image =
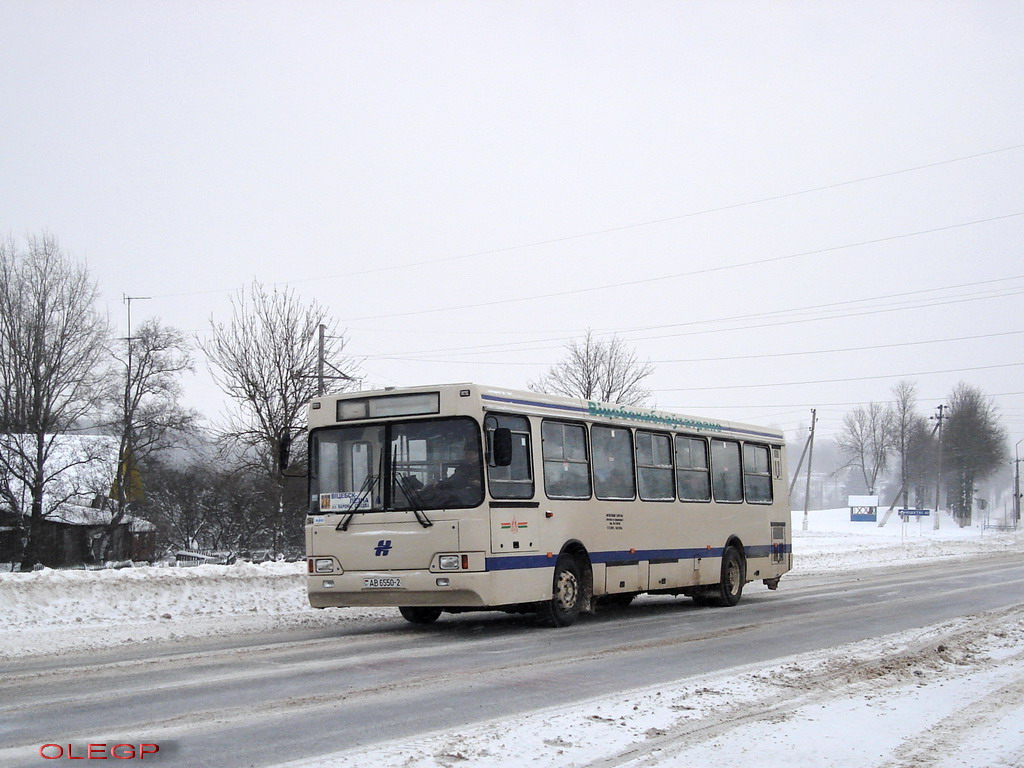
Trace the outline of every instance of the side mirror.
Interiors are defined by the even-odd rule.
[[[510,429],[506,428],[496,428],[492,434],[492,456],[491,454],[492,465],[498,467],[506,467],[512,465],[512,434]]]
[[[292,439],[286,432],[280,436],[278,450],[278,463],[280,472],[284,474],[290,462],[290,450]]]

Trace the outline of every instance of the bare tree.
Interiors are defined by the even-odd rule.
[[[650,400],[652,393],[643,386],[643,381],[656,370],[651,362],[640,362],[635,351],[615,335],[607,340],[597,340],[589,328],[582,340],[572,340],[566,347],[566,355],[536,381],[529,383],[530,390],[565,395],[604,402],[628,405],[642,405]]]
[[[123,382],[113,383],[108,393],[112,416],[107,428],[119,441],[118,462],[109,502],[110,519],[106,527],[102,555],[107,559],[115,530],[121,523],[131,504],[141,499],[143,492],[140,469],[155,452],[171,448],[177,441],[195,428],[200,414],[179,404],[182,391],[179,375],[193,369],[188,340],[180,331],[161,325],[160,320],[150,319],[141,324],[113,355],[124,367]]]
[[[866,407],[859,407],[845,416],[842,430],[835,438],[836,443],[847,459],[847,466],[859,469],[868,493],[875,494],[879,475],[885,470],[892,442],[894,416],[890,409],[878,403],[871,403]]]
[[[241,292],[232,300],[232,318],[227,324],[211,321],[211,340],[199,344],[212,366],[214,378],[221,389],[236,402],[239,412],[229,415],[221,433],[222,440],[247,458],[250,465],[261,468],[267,475],[276,475],[282,438],[301,429],[305,405],[318,394],[320,361],[319,326],[325,325],[323,356],[326,365],[339,373],[331,378],[333,391],[343,391],[356,384],[355,361],[343,355],[346,339],[336,331],[336,324],[317,303],[303,304],[291,289],[269,291],[257,282]]]
[[[942,440],[943,464],[947,480],[947,499],[951,512],[961,527],[971,523],[975,483],[992,474],[1005,462],[1007,456],[1006,431],[1000,424],[996,409],[980,389],[960,382],[949,397],[949,414]]]
[[[211,549],[235,553],[268,548],[267,541],[273,538],[274,515],[277,505],[277,489],[272,480],[262,473],[247,471],[232,471],[226,468],[197,463],[175,467],[156,461],[150,468],[146,497],[139,508],[157,525],[162,543],[177,549]]]
[[[909,506],[910,490],[911,486],[923,481],[926,468],[924,461],[928,435],[927,420],[918,413],[918,388],[913,382],[903,380],[893,387],[894,402],[892,410],[892,434],[890,442],[899,461],[900,479],[900,493],[904,509]]]
[[[302,429],[306,404],[320,393],[321,382],[330,382],[331,391],[344,391],[356,384],[356,362],[342,353],[347,339],[336,331],[336,323],[328,318],[326,310],[315,303],[304,305],[291,290],[267,290],[255,281],[247,292],[242,290],[234,300],[232,318],[227,324],[211,322],[211,339],[200,345],[210,361],[217,384],[239,406],[220,431],[221,442],[242,467],[258,472],[274,481],[278,495],[271,512],[271,546],[277,551],[301,531],[297,515],[285,508],[287,498],[283,480],[278,473],[278,461],[283,444],[290,441],[290,436]],[[328,377],[321,375],[325,368],[335,373]]]
[[[216,515],[211,513],[211,484],[209,478],[213,471],[206,463],[192,463],[182,467],[171,466],[158,459],[150,464],[145,497],[138,502],[138,509],[158,528],[158,543],[161,547],[168,546],[174,549],[191,549],[207,544],[209,527],[216,523]]]
[[[97,458],[59,450],[59,436],[96,407],[102,388],[102,360],[109,331],[107,323],[95,310],[97,290],[85,267],[65,254],[51,235],[30,236],[24,249],[11,239],[0,243],[0,446],[0,497],[20,519],[28,518],[22,570],[31,569],[38,561],[42,520],[65,498],[48,498],[47,489],[71,468]]]

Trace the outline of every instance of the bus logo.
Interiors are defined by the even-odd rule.
[[[501,529],[515,531],[522,529],[526,529],[528,526],[528,522],[520,522],[514,516],[510,522],[501,522]]]
[[[375,556],[387,556],[392,548],[392,540],[379,540],[375,549]]]

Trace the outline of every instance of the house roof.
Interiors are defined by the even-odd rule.
[[[48,516],[48,521],[72,525],[89,526],[99,526],[108,524],[112,519],[110,510],[71,504],[63,504]],[[125,514],[122,519],[122,523],[129,524],[134,531],[147,531],[156,529],[154,525],[140,518]]]

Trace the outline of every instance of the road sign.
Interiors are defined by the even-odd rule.
[[[930,516],[930,510],[926,509],[899,509],[898,514],[902,517],[923,517]]]

